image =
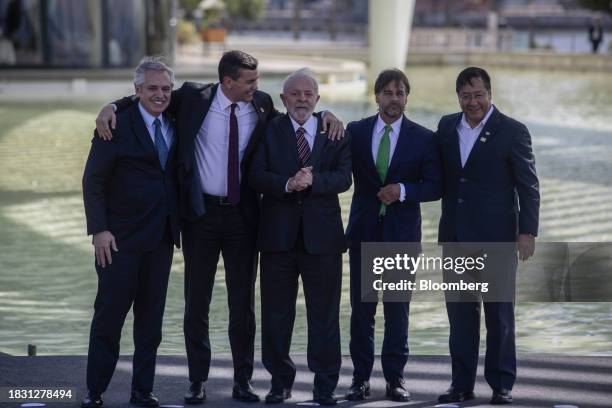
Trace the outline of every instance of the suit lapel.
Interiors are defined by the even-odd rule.
[[[157,155],[157,150],[152,140],[149,132],[137,106],[131,111],[131,117],[132,129],[137,138],[142,145],[144,149],[148,151]]]
[[[367,136],[362,139],[364,141],[362,147],[366,165],[370,173],[375,176],[378,181],[379,179],[378,173],[376,167],[375,160],[372,154],[372,146],[373,134],[376,122],[378,115],[373,115],[375,116],[370,117],[366,123],[366,127],[365,131]]]
[[[317,128],[314,140],[313,147],[311,154],[311,165],[313,166],[313,170],[319,170],[322,156],[323,148],[328,137],[328,132],[321,133],[321,120],[319,117],[315,117],[317,120]]]
[[[252,100],[252,105],[258,117],[258,120],[255,127],[251,133],[249,141],[245,150],[244,157],[248,157],[253,150],[254,150],[258,143],[265,130],[266,124],[266,114],[265,109],[257,100],[255,94]]]
[[[285,114],[283,118],[280,122],[280,126],[283,137],[288,145],[288,149],[290,157],[290,162],[294,164],[298,169],[302,167],[297,153],[297,140],[294,128],[290,118],[288,114]]]
[[[177,148],[178,141],[177,134],[176,126],[176,122],[174,118],[166,115],[165,117],[170,123],[173,130],[173,141],[170,147],[169,151],[168,160],[170,160],[173,156]]]
[[[482,130],[481,130],[467,159],[465,164],[464,169],[467,169],[470,164],[475,160],[474,157],[478,157],[482,149],[486,143],[490,143],[490,140],[494,137],[501,118],[499,111],[495,107],[494,109]]]
[[[408,120],[404,115],[400,129],[396,146],[390,161],[386,179],[389,179],[390,174],[397,168],[400,159],[399,158],[408,147],[409,145],[410,129],[414,126],[412,122]]]
[[[459,125],[462,115],[463,114],[459,113],[457,119],[451,123],[452,127],[449,132],[449,138],[451,158],[451,162],[453,166],[456,170],[460,172],[462,170],[459,134],[457,130],[457,126]]]

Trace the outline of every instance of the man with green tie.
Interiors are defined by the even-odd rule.
[[[374,361],[374,319],[377,302],[362,302],[361,289],[362,272],[360,263],[362,242],[421,242],[421,227],[420,202],[438,200],[441,195],[441,171],[436,152],[433,148],[431,131],[407,119],[404,113],[410,88],[408,80],[403,72],[397,69],[381,71],[375,83],[375,94],[379,112],[375,115],[349,124],[347,130],[353,137],[351,148],[353,164],[354,191],[346,235],[349,240],[351,308],[350,352],[354,367],[352,384],[346,396],[350,400],[364,400],[370,393],[369,380]],[[408,355],[408,302],[384,302],[385,331],[381,357],[383,372],[386,382],[386,397],[395,401],[409,401],[410,397],[403,374]]]

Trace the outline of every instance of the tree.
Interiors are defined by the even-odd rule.
[[[612,1],[608,0],[579,0],[579,3],[584,7],[597,11],[606,12],[612,15]]]
[[[262,17],[266,4],[266,0],[225,0],[227,14],[232,19],[258,20]]]
[[[185,11],[185,15],[189,21],[193,18],[193,13],[196,9],[201,0],[179,0],[180,9],[181,8]]]

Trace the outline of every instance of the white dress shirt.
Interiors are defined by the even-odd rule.
[[[150,136],[154,146],[155,144],[155,128],[154,124],[155,119],[159,119],[161,123],[161,127],[162,135],[166,144],[168,151],[169,151],[173,142],[174,138],[174,131],[170,121],[165,118],[163,114],[156,117],[152,115],[144,109],[144,108],[139,101],[138,105],[140,112]]]
[[[195,143],[195,157],[201,183],[202,191],[207,194],[219,196],[227,196],[227,175],[229,140],[229,126],[231,107],[232,103],[223,92],[221,85],[219,85],[217,91],[198,133]],[[238,124],[239,150],[239,160],[242,161],[245,151],[257,122],[258,117],[252,103],[239,101],[235,110]],[[242,179],[242,175],[240,170],[238,179]]]
[[[471,151],[478,137],[492,113],[494,109],[492,104],[489,110],[481,122],[476,127],[472,128],[467,121],[464,114],[462,114],[461,120],[457,126],[457,130],[459,137],[459,143],[462,167],[464,167],[467,161]]]
[[[379,145],[384,134],[386,124],[378,114],[372,137],[372,154],[375,165],[376,163]],[[392,129],[389,134],[390,141],[389,164],[390,165],[396,148],[400,132],[403,116],[390,124]],[[399,182],[400,188],[400,196],[399,201],[402,202],[405,200],[405,188],[403,184]]]
[[[297,122],[290,116],[291,121],[295,132],[301,127],[305,130],[304,136],[309,146],[311,153],[312,153],[315,138],[318,124],[317,119],[311,115],[309,119],[305,121],[305,122],[302,126]]]

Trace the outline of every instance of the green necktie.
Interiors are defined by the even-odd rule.
[[[377,153],[376,164],[377,171],[381,181],[383,184],[385,182],[389,164],[390,148],[390,139],[389,135],[392,129],[391,125],[386,125],[384,133],[379,145]],[[379,212],[379,216],[384,216],[386,212],[386,208],[385,204],[381,203]]]

